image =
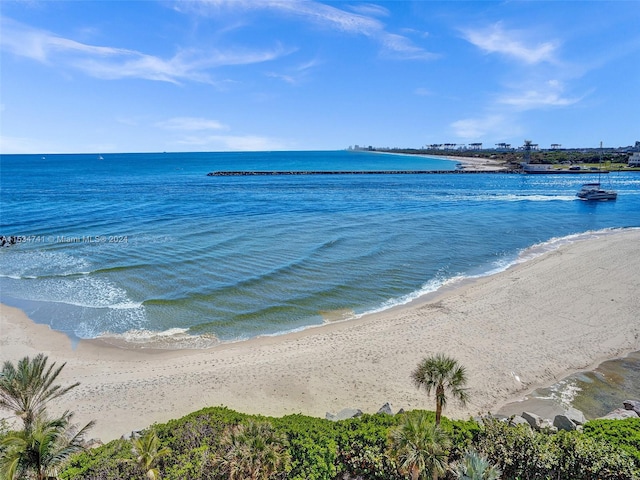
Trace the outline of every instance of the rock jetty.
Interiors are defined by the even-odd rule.
[[[561,414],[555,416],[553,421],[544,418],[532,412],[524,412],[520,415],[515,415],[505,420],[514,425],[528,423],[533,430],[539,431],[554,432],[560,430],[572,431],[580,429],[587,421],[583,413],[575,408],[569,407]],[[598,419],[620,420],[628,418],[640,418],[640,401],[632,400],[626,400],[622,403],[624,408],[618,408]]]
[[[417,174],[421,175],[428,174],[468,174],[491,173],[498,173],[502,174],[509,173],[519,173],[512,171],[493,171],[489,170],[485,171],[456,169],[457,170],[388,170],[366,171],[219,171],[209,172],[207,176],[284,176],[305,175],[309,176],[316,175],[413,175]]]
[[[588,421],[583,413],[579,410],[572,407],[567,407],[562,414],[555,415],[553,420],[541,417],[535,413],[525,411],[520,415],[513,415],[507,418],[502,416],[498,417],[512,425],[529,425],[533,430],[548,433],[554,433],[560,430],[571,431],[580,430],[584,424]],[[616,420],[630,418],[640,418],[640,401],[634,400],[626,400],[622,403],[624,408],[619,408],[598,419],[612,419]],[[355,408],[346,408],[335,414],[327,412],[325,418],[329,420],[336,421],[359,417],[363,415],[362,410]],[[377,414],[381,414],[394,415],[393,409],[390,403],[386,403],[378,410]],[[474,419],[480,423],[483,417],[479,417]],[[394,414],[404,413],[403,408]]]

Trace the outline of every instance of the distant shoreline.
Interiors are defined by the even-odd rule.
[[[373,153],[391,155],[419,156],[429,158],[454,161],[460,164],[463,168],[456,170],[459,172],[473,172],[477,173],[484,172],[496,172],[509,173],[510,171],[507,167],[505,161],[478,157],[473,157],[449,155],[436,155],[425,153],[407,153],[373,150],[368,153]]]

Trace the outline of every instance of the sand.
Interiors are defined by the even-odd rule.
[[[449,155],[425,155],[431,158],[438,158],[455,161],[461,165],[460,169],[465,171],[480,172],[494,172],[507,170],[506,163],[504,160],[491,159],[480,157],[472,157]]]
[[[410,304],[354,320],[329,324],[290,334],[219,345],[205,350],[134,350],[114,347],[99,340],[80,341],[75,347],[65,335],[30,321],[21,311],[2,305],[0,319],[0,360],[14,360],[43,351],[53,361],[66,363],[60,383],[78,381],[82,384],[59,401],[59,409],[75,410],[77,422],[97,421],[91,436],[107,441],[158,422],[164,422],[205,407],[223,405],[242,412],[278,416],[295,413],[320,416],[352,406],[373,414],[387,401],[396,409],[434,409],[434,400],[414,387],[409,375],[423,357],[440,351],[453,356],[468,369],[470,402],[464,409],[452,401],[443,412],[453,419],[497,411],[501,405],[521,397],[539,386],[549,385],[572,372],[592,368],[603,360],[618,357],[640,348],[640,229],[631,229],[568,244],[502,272],[447,291],[434,298],[417,300]]]
[[[373,151],[373,153],[388,155],[393,155],[420,156],[433,159],[440,159],[454,161],[460,164],[459,170],[473,172],[496,172],[509,170],[508,169],[504,160],[493,159],[480,157],[474,157],[450,155],[413,154],[378,151]]]

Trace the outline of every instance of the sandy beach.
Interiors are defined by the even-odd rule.
[[[372,152],[374,153],[388,155],[399,155],[416,156],[454,161],[460,164],[459,169],[461,170],[473,172],[491,172],[506,171],[507,169],[504,161],[494,159],[479,157],[474,157],[450,155],[413,154],[378,151]]]
[[[290,334],[219,345],[205,350],[147,350],[119,348],[99,340],[86,340],[73,345],[67,336],[30,320],[20,310],[2,305],[0,319],[0,361],[12,360],[42,352],[55,362],[67,362],[60,383],[79,381],[81,385],[62,399],[59,410],[75,410],[77,422],[98,420],[90,436],[107,441],[157,422],[164,422],[207,406],[224,405],[243,412],[277,416],[298,413],[320,416],[352,406],[373,414],[387,401],[396,409],[433,408],[433,400],[412,385],[410,374],[422,357],[439,351],[454,356],[468,369],[470,402],[465,409],[451,402],[443,413],[456,419],[496,410],[539,386],[548,385],[571,372],[590,368],[602,361],[640,349],[640,229],[634,229],[574,242],[497,274],[413,303],[350,321],[334,323]]]
[[[439,158],[458,162],[461,165],[460,170],[479,172],[500,171],[508,170],[507,169],[504,161],[493,159],[478,157],[472,157],[449,155],[427,155],[431,158]]]

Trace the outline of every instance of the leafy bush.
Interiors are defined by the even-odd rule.
[[[634,480],[638,472],[631,455],[603,440],[588,437],[579,432],[560,432],[554,435],[534,432],[526,425],[511,426],[494,419],[485,419],[483,432],[479,435],[478,449],[502,469],[504,478],[515,478],[523,480],[544,479],[548,478],[572,480]]]
[[[622,420],[597,420],[591,421],[584,425],[583,430],[583,434],[587,437],[607,442],[612,445],[626,452],[633,457],[637,468],[640,469],[640,418],[630,418]]]
[[[220,436],[227,426],[236,425],[249,418],[249,415],[243,414],[224,407],[210,407],[198,411],[176,420],[171,420],[164,424],[158,424],[154,426],[157,436],[161,439],[163,446],[168,446],[174,452],[179,454],[188,452],[204,445],[217,448]]]
[[[403,478],[397,474],[397,467],[387,454],[387,440],[389,429],[398,424],[398,417],[383,414],[363,415],[362,417],[336,422],[338,448],[337,467],[338,472],[342,474],[347,473],[354,477],[360,477],[372,480],[390,480]]]
[[[337,444],[336,440],[335,423],[324,419],[310,417],[298,414],[272,419],[273,424],[276,429],[286,434],[289,443],[290,467],[288,478],[299,480],[307,479],[311,480],[330,479],[336,475]]]
[[[177,420],[153,426],[162,447],[169,447],[173,453],[160,459],[158,466],[163,480],[217,480],[221,478],[216,462],[224,432],[231,426],[252,422],[268,422],[276,432],[285,437],[290,463],[285,472],[277,475],[278,479],[305,480],[331,480],[341,478],[360,478],[364,480],[401,480],[394,462],[388,455],[388,431],[400,424],[407,415],[418,415],[418,410],[394,416],[379,414],[336,422],[302,415],[292,415],[276,418],[242,414],[223,407],[202,409]],[[450,464],[461,459],[467,450],[474,448],[502,470],[504,479],[628,480],[640,478],[640,419],[587,422],[583,432],[563,432],[553,435],[534,432],[526,426],[511,426],[489,418],[482,424],[472,421],[453,421],[443,418],[440,426],[453,442],[447,458]],[[127,478],[142,478],[135,464],[130,441],[116,440],[96,449],[74,456],[59,477],[64,480],[111,480]],[[427,412],[427,416],[435,421],[435,413]],[[450,471],[447,478],[454,478]]]
[[[69,462],[59,476],[61,480],[81,479],[86,480],[119,480],[125,478],[134,478],[139,477],[139,472],[135,464],[130,442],[125,440],[115,440],[105,445],[75,455]]]

